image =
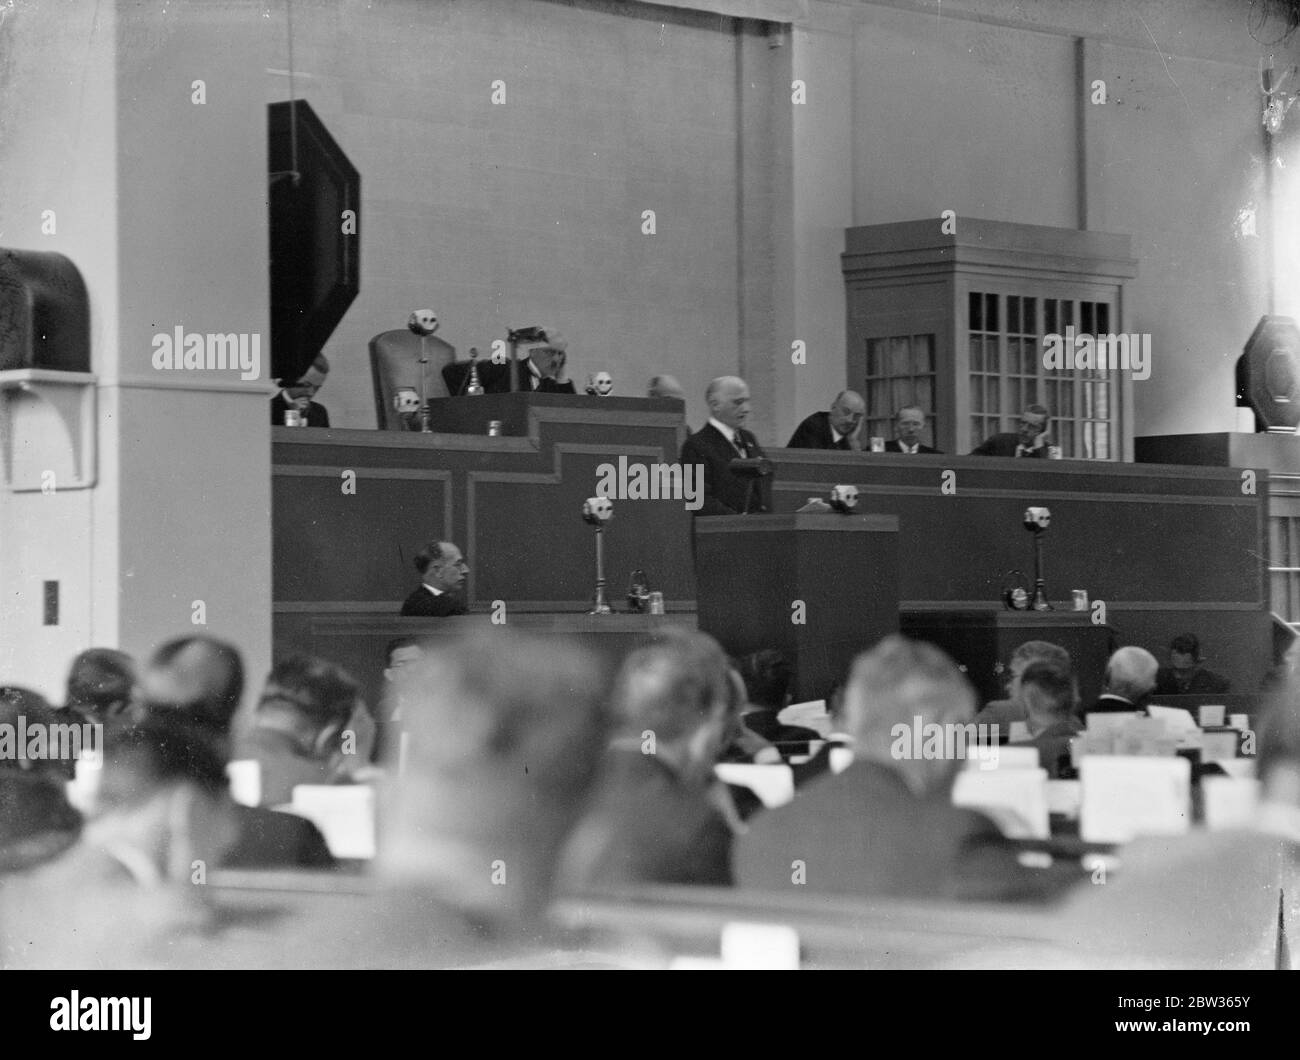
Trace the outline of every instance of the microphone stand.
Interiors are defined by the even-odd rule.
[[[1042,546],[1043,542],[1042,534],[1034,534],[1035,552],[1035,588],[1030,609],[1037,611],[1050,611],[1054,609],[1048,600],[1045,590],[1045,580],[1043,576]]]
[[[420,415],[421,433],[432,433],[431,426],[431,414],[426,397],[427,371],[428,358],[427,351],[427,336],[420,335],[421,352],[419,362],[421,366],[420,371]]]
[[[588,614],[597,615],[611,614],[612,611],[606,600],[606,581],[604,567],[603,542],[603,525],[598,523],[595,528],[596,552],[596,570],[597,576],[594,608]]]

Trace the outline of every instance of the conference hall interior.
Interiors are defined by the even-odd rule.
[[[0,968],[683,968],[1290,968],[1300,830],[1300,326],[1300,1],[1278,0],[9,0],[0,19]]]

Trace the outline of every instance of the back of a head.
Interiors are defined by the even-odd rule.
[[[1143,648],[1125,645],[1113,653],[1106,666],[1105,690],[1135,703],[1150,692],[1155,686],[1159,665],[1155,657]]]
[[[1199,661],[1201,657],[1199,639],[1194,633],[1184,633],[1173,638],[1170,645],[1170,651],[1190,656],[1194,660]]]
[[[277,663],[269,675],[258,706],[259,715],[274,712],[289,714],[305,725],[319,732],[332,724],[344,725],[351,718],[359,697],[359,686],[346,671],[329,661],[308,655],[293,655]]]
[[[729,712],[735,694],[729,660],[715,639],[703,633],[671,630],[657,636],[655,640],[628,655],[619,671],[614,698],[616,717],[626,732],[638,735],[647,729],[653,732],[659,744],[671,744],[687,738],[703,726],[720,721]]]
[[[589,652],[555,641],[494,628],[443,642],[401,670],[396,678],[405,708],[409,744],[391,818],[394,842],[418,843],[439,832],[450,830],[491,840],[495,830],[519,836],[571,825],[590,786],[605,742],[606,726],[601,700],[602,667]]]
[[[71,778],[75,767],[74,760],[87,737],[95,742],[91,750],[98,746],[93,724],[82,725],[80,719],[56,710],[37,692],[17,686],[0,687],[0,725],[13,742],[0,756],[0,770],[13,770],[45,775],[60,781]],[[76,744],[69,739],[75,727]],[[20,755],[19,740],[24,741]]]
[[[737,660],[737,669],[744,681],[748,703],[769,710],[779,711],[786,706],[794,676],[793,667],[785,654],[775,649],[764,649],[745,656]]]
[[[105,648],[93,648],[82,652],[74,659],[68,674],[66,690],[66,706],[102,721],[122,713],[130,705],[136,680],[136,667],[131,657],[124,652]]]
[[[244,671],[239,651],[229,644],[205,635],[174,639],[164,644],[154,653],[141,676],[141,688],[146,714],[161,710],[178,710],[190,721],[224,735],[229,734],[244,689]]]
[[[1025,666],[1038,661],[1050,663],[1067,671],[1072,669],[1072,660],[1068,651],[1059,645],[1040,640],[1031,640],[1020,645],[1012,652],[1011,659],[1013,666],[1018,663]]]
[[[844,708],[846,722],[856,744],[855,755],[877,758],[890,757],[894,726],[905,725],[910,732],[919,716],[921,725],[972,722],[977,701],[971,685],[946,654],[930,644],[892,634],[855,660],[846,690]]]
[[[137,725],[112,731],[105,740],[103,773],[98,793],[99,808],[104,811],[129,809],[148,800],[155,792],[180,784],[191,785],[209,797],[218,798],[227,788],[224,756],[216,745],[209,730],[176,714],[160,713],[145,718]]]
[[[1072,716],[1075,704],[1074,685],[1070,671],[1053,662],[1037,661],[1030,663],[1023,672],[1020,679],[1021,696],[1031,717],[1046,720],[1067,718]]]

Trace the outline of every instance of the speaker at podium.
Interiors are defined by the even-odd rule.
[[[854,657],[878,640],[899,629],[897,548],[898,522],[897,516],[826,513],[700,517],[694,523],[699,628],[716,638],[733,657],[769,647],[786,652],[796,670],[795,702],[824,698],[844,678]]]

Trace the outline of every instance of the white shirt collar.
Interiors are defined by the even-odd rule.
[[[838,445],[839,441],[847,436],[843,434],[831,425],[830,426],[830,432],[831,430],[833,444]]]
[[[737,438],[737,432],[732,428],[711,416],[707,422],[718,431],[729,441],[736,446]]]
[[[900,452],[907,454],[915,454],[918,452],[920,443],[914,443],[909,447],[907,443],[899,442]]]
[[[423,583],[423,587],[430,591],[433,595],[438,596],[444,595],[444,591],[432,586],[427,583]]]

